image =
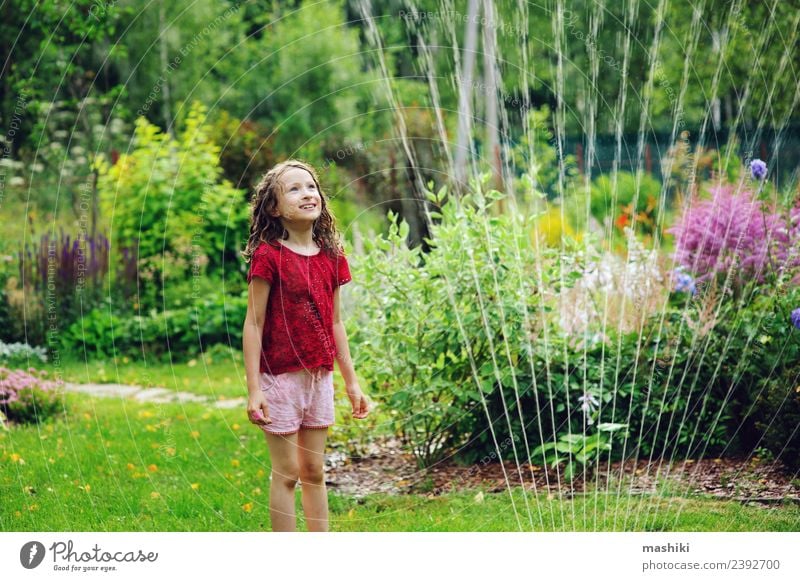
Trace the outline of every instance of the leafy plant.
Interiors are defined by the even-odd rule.
[[[182,128],[174,139],[141,117],[137,120],[134,135],[135,145],[131,153],[125,154],[113,165],[104,158],[98,158],[99,188],[102,205],[106,214],[113,217],[113,242],[120,246],[128,246],[132,240],[138,240],[137,249],[141,278],[153,281],[154,288],[160,289],[164,280],[177,280],[206,275],[222,275],[226,269],[242,269],[238,253],[247,230],[247,210],[244,192],[236,189],[221,177],[220,149],[209,137],[204,106],[195,103],[188,112]],[[157,306],[161,297],[157,295],[142,305],[144,309]]]
[[[436,194],[429,192],[429,199],[440,207],[431,215],[441,221],[432,227],[431,251],[423,254],[421,247],[409,248],[404,245],[409,226],[390,213],[390,234],[365,242],[365,253],[354,266],[363,274],[358,291],[359,316],[354,325],[353,343],[359,345],[359,368],[375,382],[374,396],[390,410],[392,425],[415,454],[420,464],[429,464],[473,438],[489,439],[488,426],[495,418],[486,417],[485,398],[500,385],[515,386],[511,367],[521,362],[538,300],[535,283],[536,254],[531,250],[528,235],[533,217],[491,216],[490,206],[502,196],[496,192],[477,193],[445,201],[448,193],[444,187]]]
[[[159,311],[154,309],[143,315],[122,314],[107,307],[92,310],[61,334],[62,345],[66,350],[95,357],[112,357],[123,354],[134,356],[145,352],[156,357],[178,360],[199,354],[203,350],[215,344],[240,346],[242,338],[242,325],[247,307],[247,295],[245,290],[241,295],[228,296],[218,292],[188,302],[185,306]]]
[[[26,343],[14,343],[8,344],[0,341],[0,361],[5,365],[15,367],[23,364],[28,366],[32,360],[44,363],[47,361],[47,352],[45,348],[41,347],[32,347]]]
[[[611,437],[607,435],[627,428],[627,424],[601,423],[596,426],[596,431],[592,434],[579,433],[565,434],[561,435],[557,442],[548,442],[537,447],[532,453],[532,459],[537,460],[544,457],[544,463],[555,469],[560,464],[565,463],[566,465],[563,475],[566,480],[572,480],[578,473],[591,471],[601,451],[612,451]]]

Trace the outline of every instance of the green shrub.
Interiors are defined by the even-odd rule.
[[[7,366],[14,367],[29,366],[33,363],[45,363],[47,360],[47,352],[45,348],[41,347],[32,347],[26,343],[6,343],[0,340],[0,364]]]
[[[70,326],[61,336],[64,348],[74,353],[86,354],[91,357],[110,357],[122,355],[137,356],[143,354],[166,360],[182,360],[196,355],[215,344],[231,345],[239,349],[242,339],[242,329],[247,307],[247,295],[245,290],[241,295],[228,296],[218,292],[196,300],[183,307],[161,311],[153,309],[149,314],[132,316],[111,312],[108,308],[91,310],[84,318]]]
[[[419,246],[411,250],[404,245],[409,226],[390,213],[390,234],[365,243],[366,255],[356,265],[362,276],[355,300],[360,312],[352,342],[359,347],[359,369],[376,383],[372,393],[390,409],[393,427],[411,448],[421,464],[430,464],[470,438],[473,432],[486,431],[484,397],[495,390],[498,383],[512,384],[511,369],[521,358],[538,301],[534,286],[535,261],[528,235],[533,217],[490,216],[490,205],[501,196],[493,191],[485,199],[480,193],[443,204],[433,215],[442,221],[433,227],[432,251],[424,255]],[[442,203],[447,192],[443,188],[436,197],[429,193],[431,200]]]
[[[204,107],[195,103],[189,110],[182,129],[174,139],[143,118],[137,119],[134,137],[135,145],[131,153],[122,155],[113,166],[100,156],[96,163],[99,175],[98,188],[104,215],[113,216],[111,227],[115,245],[127,248],[132,240],[138,240],[138,255],[140,274],[146,288],[156,289],[156,296],[142,296],[142,308],[161,307],[158,294],[163,284],[206,275],[221,277],[228,271],[238,275],[243,268],[239,255],[247,230],[248,212],[245,194],[223,179],[219,160],[220,148],[209,139]]]
[[[729,389],[725,393],[732,416],[729,432],[733,449],[743,454],[750,454],[759,446],[769,449],[775,457],[781,457],[787,465],[797,467],[797,455],[790,452],[800,450],[800,434],[797,429],[800,406],[796,389],[800,372],[800,331],[792,325],[789,313],[800,304],[800,288],[780,280],[776,289],[770,289],[763,285],[752,284],[747,287],[743,296],[724,311],[718,329],[718,348],[720,355],[721,383]]]
[[[773,457],[779,459],[794,473],[800,471],[800,405],[800,367],[795,369],[767,383],[766,388],[757,396],[755,411],[756,418],[755,425],[762,435],[761,446],[769,451]]]
[[[798,334],[788,315],[800,302],[800,291],[783,286],[776,292],[754,285],[738,298],[712,284],[700,286],[696,294],[664,291],[669,303],[652,314],[644,312],[633,329],[603,326],[604,317],[592,318],[585,333],[566,332],[561,326],[558,296],[582,280],[592,235],[557,254],[546,248],[539,258],[523,232],[535,216],[491,216],[490,203],[478,193],[440,206],[429,253],[405,247],[406,225],[390,214],[390,235],[372,241],[356,266],[362,276],[353,301],[359,305],[352,335],[361,373],[376,382],[370,391],[388,410],[392,426],[424,465],[450,454],[471,463],[495,454],[519,461],[567,461],[572,472],[599,459],[676,458],[748,453],[760,442],[778,454],[793,434],[781,427],[767,441],[757,423],[760,417],[775,417],[775,399],[757,397],[762,392],[786,396],[774,383],[790,375],[800,356]],[[795,408],[785,405],[775,425],[791,426]],[[620,427],[597,436],[599,426],[610,424]],[[499,452],[498,442],[513,442]]]

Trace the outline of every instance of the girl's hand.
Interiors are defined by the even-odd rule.
[[[259,391],[259,392],[251,394],[249,397],[247,409],[248,417],[249,421],[255,425],[260,426],[271,424],[272,422],[269,416],[268,404],[263,393]]]
[[[357,382],[346,387],[347,394],[352,406],[352,416],[357,419],[362,419],[366,418],[369,412],[369,404],[367,399]]]

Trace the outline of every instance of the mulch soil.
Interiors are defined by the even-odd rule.
[[[479,463],[468,466],[459,465],[448,458],[426,469],[420,469],[412,455],[406,452],[397,440],[387,440],[371,445],[367,455],[351,458],[339,450],[326,455],[326,482],[329,489],[358,497],[372,493],[437,495],[453,491],[476,490],[499,493],[524,485],[527,490],[546,491],[554,496],[569,497],[598,490],[624,495],[655,494],[658,482],[674,484],[679,495],[709,495],[716,498],[754,503],[773,504],[788,502],[800,503],[800,475],[791,473],[779,462],[762,460],[758,458],[717,458],[665,460],[631,459],[624,462],[601,463],[593,473],[579,474],[571,483],[564,480],[563,471],[523,462],[518,465],[512,461]]]

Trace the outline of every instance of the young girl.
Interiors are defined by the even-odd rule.
[[[334,422],[333,360],[337,361],[352,407],[353,417],[361,419],[368,415],[368,402],[361,390],[351,360],[346,332],[339,312],[339,287],[351,280],[349,266],[339,243],[334,223],[314,169],[306,163],[291,159],[278,164],[267,173],[258,184],[253,202],[250,235],[243,256],[250,262],[248,307],[243,334],[243,347],[249,398],[247,409],[249,420],[264,431],[271,458],[270,514],[273,531],[295,531],[295,485],[300,480],[304,513],[309,531],[327,531],[328,511],[323,459],[327,430]]]

